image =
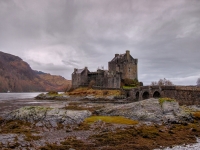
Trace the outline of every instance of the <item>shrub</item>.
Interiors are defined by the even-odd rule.
[[[107,90],[103,90],[103,94],[104,96],[108,94],[108,91]]]
[[[197,82],[197,87],[200,87],[200,78],[198,78],[196,84]]]
[[[126,78],[127,79],[122,80],[123,85],[122,83],[122,85],[135,87],[140,85],[140,84],[137,79],[134,79],[134,80]]]
[[[171,81],[164,78],[165,79],[160,79],[158,82],[154,81],[151,83],[151,86],[170,86],[174,85]]]
[[[51,91],[46,94],[51,95],[57,95],[59,93],[55,91]]]
[[[95,81],[93,80],[91,80],[88,86],[89,89],[93,87],[95,85]]]
[[[171,98],[159,98],[159,103],[162,104],[166,101],[169,102],[176,102],[176,100]]]

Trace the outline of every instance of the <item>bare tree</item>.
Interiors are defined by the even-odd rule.
[[[197,82],[197,86],[200,87],[200,78],[198,78],[196,84]]]
[[[158,82],[154,81],[151,83],[151,86],[157,86],[155,85],[160,86],[170,86],[174,85],[171,81],[164,78],[165,79],[160,79]]]
[[[155,81],[153,81],[152,83],[151,81],[151,86],[155,86],[159,84]]]

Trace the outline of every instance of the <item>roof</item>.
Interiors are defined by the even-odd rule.
[[[77,69],[76,73],[82,73],[84,70],[85,69]]]
[[[118,59],[122,59],[125,55],[126,54],[119,54],[118,56],[113,58],[111,61],[114,61]]]

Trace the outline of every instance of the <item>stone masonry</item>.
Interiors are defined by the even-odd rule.
[[[179,103],[181,105],[200,105],[200,89],[199,87],[191,86],[143,86],[141,87],[135,88],[131,90],[127,90],[126,93],[128,98],[129,96],[133,101],[137,101],[146,99],[153,98],[166,97],[176,99]]]
[[[115,54],[115,57],[109,62],[108,63],[108,70],[103,70],[99,69],[95,72],[90,72],[86,66],[84,69],[77,69],[75,68],[73,73],[72,74],[72,87],[75,88],[82,86],[88,86],[92,80],[94,82],[94,86],[96,87],[105,88],[120,88],[121,86],[121,80],[124,79],[128,78],[129,79],[138,79],[138,75],[137,70],[138,59],[134,59],[130,54],[130,51],[128,50],[123,54]]]

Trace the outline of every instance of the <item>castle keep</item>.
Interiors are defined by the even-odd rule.
[[[90,72],[86,66],[84,69],[77,69],[75,68],[73,73],[72,74],[72,87],[75,88],[79,87],[80,86],[87,86],[92,82],[93,82],[95,87],[106,88],[120,88],[122,80],[127,78],[130,79],[138,79],[137,67],[138,61],[138,60],[133,58],[130,54],[130,52],[128,49],[125,54],[115,54],[115,57],[109,62],[108,63],[108,70],[105,70],[99,69],[95,72]]]

